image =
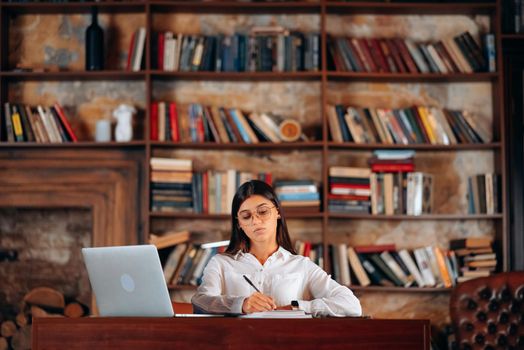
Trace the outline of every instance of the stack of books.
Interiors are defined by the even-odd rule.
[[[488,237],[473,237],[469,238],[450,240],[450,249],[452,249],[457,257],[459,266],[459,271],[458,283],[479,277],[486,277],[490,275],[495,271],[497,264],[497,258],[492,248],[492,238]]]
[[[409,39],[395,38],[358,38],[332,37],[328,38],[328,63],[331,69],[339,71],[396,73],[430,73],[445,74],[483,72],[496,72],[496,52],[494,34],[490,33],[484,36],[484,51],[470,33],[466,31],[454,37],[431,43],[416,43]]]
[[[499,174],[488,173],[484,174],[480,174],[468,177],[468,212],[471,214],[494,214],[500,212],[500,201],[499,197],[500,189],[500,178]]]
[[[151,175],[151,207],[153,211],[168,212],[166,211],[189,212],[193,211],[193,188],[192,159],[180,159],[153,157],[150,159]]]
[[[334,166],[329,168],[329,182],[328,211],[335,212],[358,214],[369,214],[371,205],[371,191],[370,178],[371,172],[369,168],[363,168]]]
[[[320,195],[316,183],[311,180],[277,180],[273,185],[275,191],[282,206],[286,212],[295,211],[311,211],[318,212],[320,209]]]

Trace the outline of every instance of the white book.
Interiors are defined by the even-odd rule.
[[[416,44],[414,43],[409,39],[404,39],[405,43],[408,50],[411,56],[414,60],[417,66],[422,73],[429,73],[430,71],[428,66],[424,60],[424,59]]]
[[[263,113],[259,115],[263,123],[265,123],[279,138],[280,140],[280,131],[279,127],[273,119],[267,114],[265,113]]]
[[[432,56],[431,57],[437,66],[440,72],[445,74],[449,73],[449,72],[445,64],[437,52],[433,44],[428,44],[427,47],[426,45],[428,53]]]
[[[412,215],[417,216],[422,214],[423,192],[423,173],[419,172],[411,173],[413,180],[413,185],[412,183],[413,188],[412,205]],[[409,180],[408,185],[409,187]]]
[[[173,70],[175,71],[179,71],[180,61],[181,50],[184,37],[181,33],[177,34],[175,49],[174,60],[174,65]]]
[[[232,209],[232,203],[236,190],[237,190],[236,185],[236,170],[232,169],[228,169],[227,172],[227,177],[226,194],[225,192],[226,200],[226,212],[230,213]]]
[[[42,106],[38,105],[37,110],[48,137],[49,138],[49,142],[53,143],[56,142],[60,142],[61,138],[57,139],[55,132],[54,134],[53,126],[50,121],[47,114]]]
[[[192,159],[180,159],[170,158],[152,157],[150,160],[151,169],[156,170],[166,170],[187,171],[192,171]]]
[[[144,49],[146,36],[146,30],[143,26],[138,29],[137,36],[137,43],[135,59],[134,59],[132,67],[132,71],[140,71],[142,59],[144,53]]]
[[[409,271],[413,276],[414,277],[416,282],[419,287],[423,287],[427,285],[411,256],[407,250],[403,249],[398,252],[398,253],[400,257],[406,266]]]
[[[426,256],[428,257],[429,265],[433,274],[435,278],[436,286],[440,287],[444,286],[444,278],[441,273],[439,267],[437,260],[437,258],[434,251],[435,248],[432,246],[426,246],[428,247],[424,247],[424,248],[426,252]]]
[[[388,251],[385,251],[380,254],[380,256],[382,259],[396,276],[396,277],[400,279],[404,285],[404,287],[408,287],[410,286],[412,282],[408,280],[408,276],[406,275],[402,269]]]
[[[337,253],[338,260],[339,261],[335,262],[339,264],[340,275],[339,280],[342,285],[349,286],[351,283],[351,281],[349,269],[349,262],[347,252],[347,245],[343,243],[343,244],[337,244],[338,254]]]
[[[277,133],[276,133],[265,124],[260,117],[260,115],[256,113],[251,113],[248,117],[260,130],[270,141],[276,143],[280,143],[281,141]]]
[[[425,285],[431,287],[435,286],[436,282],[430,266],[430,263],[424,248],[420,248],[413,251],[418,267],[425,282]]]
[[[175,45],[176,43],[174,38],[173,37],[173,32],[169,31],[165,32],[164,41],[164,53],[163,51],[164,59],[164,63],[163,70],[168,71],[173,71],[174,69],[174,65]]]
[[[437,108],[432,106],[431,111],[432,115],[436,118],[437,122],[443,127],[444,131],[447,136],[449,140],[450,144],[457,144],[458,142],[451,128],[447,119],[444,115],[442,109]]]

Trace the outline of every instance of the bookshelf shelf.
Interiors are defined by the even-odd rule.
[[[342,219],[365,220],[408,220],[415,221],[419,220],[423,221],[434,220],[499,220],[503,219],[503,214],[426,214],[417,216],[405,215],[382,215],[360,214],[340,214],[330,213],[328,218],[335,219]]]
[[[520,41],[524,40],[524,34],[513,33],[509,33],[507,34],[502,34],[501,37],[503,40],[508,41]]]
[[[319,14],[321,7],[320,1],[315,2],[297,1],[267,2],[243,2],[226,0],[228,1],[208,2],[196,1],[192,2],[184,1],[175,1],[171,2],[161,1],[149,1],[153,11],[169,11],[183,13],[232,13],[259,14],[296,13],[306,13]]]
[[[411,149],[419,151],[451,151],[474,150],[495,150],[501,148],[500,142],[489,143],[485,144],[468,144],[446,145],[418,144],[401,145],[397,144],[367,144],[345,143],[328,142],[328,147],[337,150],[345,150],[349,149],[360,150],[389,149]]]
[[[187,149],[220,150],[242,150],[265,149],[271,150],[302,149],[322,149],[324,143],[320,141],[308,142],[273,143],[267,142],[254,144],[236,143],[214,143],[210,142],[202,143],[185,143],[163,142],[154,141],[156,142],[151,142],[151,145],[156,147],[179,148]]]
[[[328,80],[338,81],[337,80],[367,81],[374,82],[372,81],[404,82],[479,82],[492,81],[499,78],[499,73],[478,73],[470,74],[466,73],[462,74],[446,74],[428,73],[424,74],[388,73],[372,73],[342,72],[328,71],[327,76]]]
[[[414,4],[411,2],[371,2],[362,1],[350,2],[328,1],[326,4],[328,15],[333,13],[340,14],[352,13],[365,14],[386,14],[390,15],[413,14],[439,15],[452,14],[461,14],[465,15],[478,14],[489,14],[495,12],[496,8],[496,3],[462,3],[458,2],[453,4],[447,3],[420,3]]]
[[[107,2],[99,2],[89,1],[87,2],[70,2],[66,3],[38,2],[16,3],[1,3],[0,6],[5,9],[6,12],[13,14],[25,15],[28,14],[78,14],[89,13],[92,6],[96,6],[99,10],[100,13],[141,13],[145,12],[145,2],[139,2],[126,1],[118,2],[113,1]]]
[[[373,286],[369,286],[365,287],[355,285],[351,286],[347,286],[355,292],[387,292],[410,293],[448,293],[452,291],[452,288],[427,287],[411,287],[407,288],[401,287],[395,287]]]
[[[78,142],[56,143],[46,143],[24,142],[0,142],[0,148],[8,148],[10,149],[17,148],[44,149],[49,148],[116,148],[114,149],[123,148],[140,148],[146,145],[146,141],[115,142],[94,142],[89,141],[85,142]]]
[[[145,72],[133,72],[118,70],[105,70],[103,71],[70,71],[48,72],[16,72],[10,71],[4,72],[0,72],[0,76],[8,81],[61,81],[84,80],[96,81],[107,80],[116,80],[120,81],[127,80],[135,80],[139,81],[145,79]]]
[[[203,214],[187,213],[165,212],[150,212],[150,217],[167,218],[188,219],[211,220],[221,220],[230,219],[230,214]],[[302,212],[297,212],[293,211],[293,212],[286,213],[286,218],[291,219],[318,219],[324,217],[324,213],[320,212],[310,212],[306,211]],[[283,210],[285,211],[285,207]]]
[[[231,80],[256,81],[270,81],[311,80],[316,80],[320,81],[322,74],[319,72],[203,72],[176,72],[156,71],[152,71],[151,75],[153,79],[171,80],[175,79],[186,80],[208,80],[227,81]]]

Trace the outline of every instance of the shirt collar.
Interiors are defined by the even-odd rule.
[[[275,256],[276,258],[280,258],[284,260],[286,260],[291,254],[290,252],[285,249],[281,246],[280,245],[276,252],[271,255],[271,256]],[[238,250],[238,252],[234,255],[234,259],[237,260],[238,260],[247,253],[242,252],[242,250]]]

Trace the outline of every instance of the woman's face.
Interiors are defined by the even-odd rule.
[[[275,206],[271,201],[264,197],[259,195],[254,195],[247,198],[240,206],[237,215],[239,224],[241,228],[249,238],[252,244],[272,243],[276,243],[276,237],[277,221],[280,216]]]

